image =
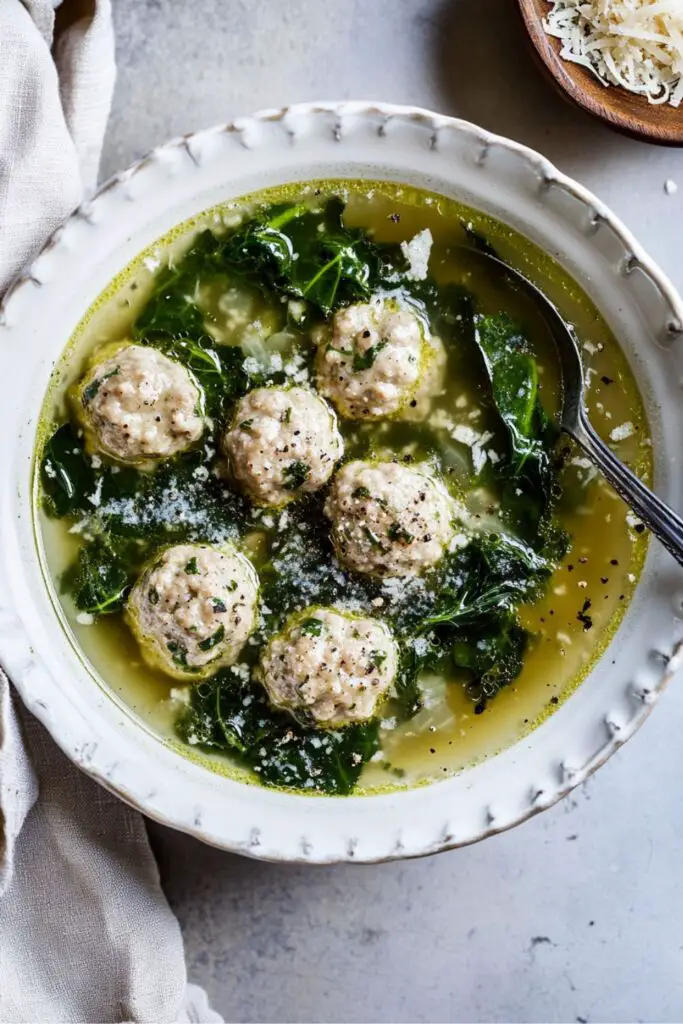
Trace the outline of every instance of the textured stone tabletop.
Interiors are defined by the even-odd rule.
[[[683,1006],[683,679],[676,681],[642,731],[588,783],[559,805],[514,831],[473,847],[426,860],[369,867],[304,868],[266,865],[223,854],[158,826],[153,831],[166,889],[183,927],[191,978],[205,985],[216,1007],[231,1021],[606,1021],[682,1021]],[[683,152],[665,151],[616,136],[558,100],[533,67],[510,0],[114,0],[120,77],[102,166],[105,177],[169,137],[256,110],[304,100],[357,98],[411,103],[462,116],[536,148],[597,193],[619,213],[678,286],[683,289]],[[665,194],[666,179],[679,183],[678,194]]]

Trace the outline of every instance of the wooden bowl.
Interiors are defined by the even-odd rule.
[[[542,68],[565,96],[594,116],[599,118],[615,129],[642,140],[669,146],[683,146],[683,107],[677,108],[668,105],[652,105],[644,98],[617,86],[606,86],[585,67],[560,58],[561,41],[547,34],[543,27],[543,20],[551,9],[548,0],[518,0],[521,14],[536,55]]]

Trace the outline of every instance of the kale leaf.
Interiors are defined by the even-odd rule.
[[[353,789],[365,764],[379,748],[378,722],[348,726],[339,730],[317,730],[301,727],[288,713],[272,708],[260,684],[244,680],[228,669],[192,687],[189,706],[177,723],[178,734],[185,742],[209,751],[230,753],[255,772],[264,784],[344,796]]]
[[[212,450],[197,449],[171,459],[151,471],[141,471],[135,468],[114,466],[100,459],[94,464],[84,448],[83,441],[68,424],[59,428],[45,445],[41,468],[47,511],[57,517],[82,514],[95,524],[94,532],[135,538],[146,543],[170,543],[183,538],[193,541],[219,542],[237,537],[249,516],[249,503],[211,472]]]
[[[435,589],[436,599],[430,613],[422,618],[416,631],[422,634],[434,626],[445,625],[462,629],[478,624],[487,617],[508,614],[518,606],[537,597],[552,571],[551,563],[522,542],[507,535],[490,534],[475,538],[464,548],[446,557],[439,586]]]
[[[275,293],[304,301],[310,310],[326,317],[346,304],[366,300],[382,285],[396,285],[397,270],[406,264],[399,246],[375,243],[362,229],[346,227],[343,222],[345,202],[339,195],[322,200],[319,206],[285,203],[265,208],[236,230],[226,235],[217,235],[208,230],[201,233],[190,250],[177,264],[162,271],[150,299],[135,325],[135,336],[145,339],[165,335],[171,338],[190,337],[197,340],[206,334],[205,318],[196,301],[196,282],[221,277],[240,280],[270,298]],[[294,327],[307,327],[310,317],[296,318]]]
[[[470,678],[466,685],[466,690],[471,699],[477,704],[495,695],[500,688],[514,681],[522,670],[524,657],[529,641],[529,634],[521,625],[513,613],[501,614],[483,620],[477,627],[456,633],[453,639],[451,652],[454,663],[469,672]]]
[[[247,391],[248,381],[243,369],[244,353],[239,346],[217,345],[207,332],[204,313],[197,304],[198,281],[207,282],[223,276],[227,287],[226,269],[221,258],[222,242],[208,230],[199,235],[191,249],[177,262],[162,269],[157,276],[154,290],[134,324],[133,333],[136,340],[154,346],[189,369],[202,390],[208,415],[220,418],[226,404]]]
[[[141,471],[128,467],[115,467],[101,460],[93,462],[84,449],[83,442],[68,424],[59,428],[45,445],[41,469],[46,511],[55,517],[82,516],[86,525],[83,544],[74,563],[63,576],[63,588],[71,593],[78,608],[95,616],[120,610],[128,586],[148,557],[161,546],[180,541],[218,543],[239,537],[249,516],[249,504],[210,471],[210,451],[196,450],[170,460],[153,471]]]
[[[245,276],[268,294],[274,292],[303,300],[326,317],[339,308],[353,302],[367,300],[381,284],[394,281],[397,267],[403,263],[398,246],[381,246],[373,242],[363,230],[346,227],[343,222],[345,203],[341,197],[334,196],[325,200],[318,209],[304,204],[274,206],[248,222],[244,227],[226,238],[222,252],[223,264],[234,272]]]
[[[513,681],[520,673],[529,636],[518,621],[517,610],[520,605],[536,598],[552,572],[551,563],[522,542],[507,536],[491,534],[473,539],[467,547],[447,557],[442,568],[439,585],[435,587],[433,608],[413,626],[429,643],[419,646],[420,653],[413,655],[412,669],[415,676],[440,657],[449,653],[455,665],[469,672],[467,691],[476,704],[491,697],[503,686]]]
[[[551,519],[558,494],[554,450],[559,432],[548,416],[540,400],[537,363],[530,353],[525,339],[508,315],[485,316],[478,314],[474,318],[474,336],[484,363],[497,410],[506,429],[508,440],[508,455],[497,464],[495,472],[502,486],[502,507],[512,528],[529,543],[541,551],[552,552],[555,557],[560,556],[567,543]]]
[[[263,601],[270,610],[268,618],[270,631],[279,630],[289,615],[308,606],[319,605],[334,605],[340,601],[353,601],[363,607],[370,607],[371,600],[379,594],[379,586],[376,581],[363,578],[344,569],[337,561],[322,510],[324,499],[319,495],[312,495],[291,508],[289,525],[272,539],[269,560],[260,570]]]
[[[71,425],[67,423],[57,429],[45,444],[41,464],[41,479],[47,511],[52,515],[60,518],[83,510],[87,497],[95,492],[97,475],[84,449],[83,443],[76,435]]]
[[[207,414],[214,418],[223,418],[227,405],[245,393],[248,387],[248,378],[243,368],[244,353],[239,346],[215,345],[212,340],[204,334],[198,337],[169,338],[157,337],[154,343],[157,348],[189,369],[202,390]]]
[[[133,577],[135,560],[131,556],[128,546],[117,543],[116,538],[103,534],[79,550],[77,560],[64,575],[62,583],[72,594],[76,607],[81,611],[97,617],[118,612],[122,609],[126,595]]]
[[[196,301],[196,287],[199,280],[206,281],[226,273],[221,258],[221,244],[219,239],[207,230],[199,234],[188,252],[183,255],[177,263],[169,264],[157,273],[152,293],[134,326],[134,337],[143,339],[156,338],[164,335],[172,339],[181,338],[198,339],[206,335],[205,318]]]

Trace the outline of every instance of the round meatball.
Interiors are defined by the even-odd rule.
[[[288,711],[302,723],[319,727],[336,728],[370,719],[394,680],[398,665],[398,648],[389,628],[382,622],[329,608],[312,607],[290,619],[284,630],[270,641],[261,656],[260,675],[272,703]]]
[[[129,596],[126,608],[126,619],[140,646],[143,657],[148,664],[178,679],[194,679],[208,677],[220,668],[234,663],[257,622],[258,578],[252,564],[230,544],[220,548],[202,545],[180,544],[167,549],[140,575]]]
[[[199,387],[186,368],[152,347],[129,344],[117,350],[108,358],[92,367],[79,385],[78,394],[87,433],[97,449],[120,461],[134,463],[167,458],[187,449],[201,437],[205,424],[202,412],[203,397]]]
[[[390,462],[354,461],[343,467],[335,477],[325,505],[325,512],[332,524],[332,538],[339,560],[354,571],[385,577],[419,575],[438,561],[455,533],[455,504],[442,484],[434,479],[427,471]]]
[[[307,387],[266,387],[253,390],[241,399],[223,443],[233,477],[247,495],[257,504],[269,506],[281,506],[303,494],[315,491],[327,482],[343,452],[343,441],[338,429],[335,413],[322,398]]]
[[[320,345],[316,361],[317,384],[321,392],[333,402],[340,414],[347,418],[367,420],[399,416],[408,409],[417,407],[421,383],[437,354],[428,337],[425,328],[413,311],[392,300],[375,299],[368,303],[349,306],[335,315],[331,334]]]

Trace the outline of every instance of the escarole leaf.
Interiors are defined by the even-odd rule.
[[[270,705],[260,684],[240,678],[229,668],[192,687],[189,706],[177,723],[178,734],[185,742],[209,751],[231,753],[256,773],[264,784],[330,794],[345,795],[353,789],[365,764],[379,748],[377,721],[336,730],[304,729],[288,713],[275,709]]]

